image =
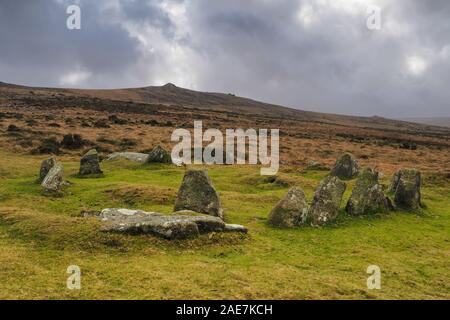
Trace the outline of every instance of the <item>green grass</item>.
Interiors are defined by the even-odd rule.
[[[97,210],[109,207],[123,207],[170,213],[183,175],[183,169],[165,165],[140,165],[125,161],[113,162],[101,165],[106,177],[95,179],[81,179],[76,176],[78,165],[75,158],[63,158],[66,177],[73,185],[67,188],[62,198],[43,197],[40,187],[35,182],[42,157],[0,152],[0,298],[53,299],[243,299],[450,299],[449,269],[450,257],[450,189],[448,181],[425,179],[423,199],[427,207],[422,213],[400,212],[367,218],[350,218],[343,211],[336,224],[322,228],[277,229],[267,226],[266,221],[270,210],[292,185],[301,185],[309,199],[326,172],[301,173],[295,168],[285,168],[272,184],[259,175],[259,168],[248,166],[217,166],[208,168],[212,180],[220,194],[228,222],[243,224],[249,228],[249,234],[211,234],[189,241],[167,241],[148,235],[135,236],[101,233],[98,220],[79,217],[82,210]],[[82,289],[73,291],[66,289],[66,270],[69,265],[79,265],[82,271]],[[366,268],[373,264],[379,265],[382,273],[382,290],[368,290]],[[349,197],[353,183],[349,183],[344,200]]]

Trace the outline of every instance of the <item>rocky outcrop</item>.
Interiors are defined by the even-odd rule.
[[[349,180],[354,178],[358,175],[359,171],[359,167],[358,163],[356,159],[351,153],[346,153],[338,158],[334,166],[331,171],[330,175],[335,176],[343,180]]]
[[[152,150],[148,156],[147,162],[152,163],[172,163],[171,154],[163,148],[162,147],[158,145]]]
[[[89,151],[81,158],[80,163],[79,175],[83,176],[90,175],[96,175],[101,174],[103,173],[101,169],[100,168],[99,157],[97,151],[93,149]]]
[[[269,215],[268,219],[268,223],[273,226],[282,227],[294,227],[298,226],[302,224],[306,221],[306,217],[308,213],[308,206],[304,192],[298,187],[292,187],[288,192],[284,198],[278,202],[278,203],[272,210]]]
[[[378,172],[372,169],[364,169],[359,175],[355,187],[353,188],[351,196],[346,205],[346,211],[351,215],[367,215],[375,213],[386,212],[391,208],[390,200],[384,195],[382,186],[378,183]]]
[[[410,210],[420,209],[421,205],[421,175],[420,171],[413,169],[400,169],[394,176],[390,189],[394,194],[394,202],[397,207],[405,209]]]
[[[310,208],[308,217],[313,225],[318,226],[332,222],[337,217],[342,199],[342,197],[346,189],[346,184],[337,177],[327,176],[320,184],[314,195],[312,203]]]
[[[200,170],[188,170],[185,174],[181,185],[177,195],[174,211],[185,210],[190,210],[218,217],[223,219],[223,211],[219,197],[219,196],[212,183],[206,171]]]
[[[63,168],[61,164],[56,162],[45,177],[42,182],[41,185],[44,190],[44,192],[51,193],[58,193],[63,185]]]
[[[237,232],[246,232],[247,228],[237,225],[228,225],[224,223],[222,219],[193,212],[177,212],[171,215],[165,215],[155,212],[148,212],[136,210],[109,208],[103,210],[97,214],[90,213],[86,213],[85,216],[97,216],[103,223],[103,231],[136,234],[153,234],[168,239],[185,239],[194,238],[203,233],[232,231]]]
[[[117,152],[110,154],[105,161],[110,161],[118,159],[125,159],[136,162],[140,163],[144,163],[148,161],[148,159],[149,155],[144,153],[128,152]]]
[[[50,158],[42,161],[39,174],[38,183],[42,183],[42,182],[45,178],[51,169],[57,162],[55,158],[53,157]]]

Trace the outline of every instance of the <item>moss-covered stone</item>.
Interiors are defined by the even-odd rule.
[[[352,194],[346,205],[346,211],[352,215],[367,215],[380,212],[387,212],[390,208],[390,202],[386,196],[384,195],[382,186],[378,183],[378,172],[372,169],[366,168],[359,175],[355,186],[353,189]]]
[[[42,183],[42,182],[45,178],[51,169],[57,162],[55,158],[53,157],[47,159],[42,161],[39,174],[38,183]]]
[[[81,158],[80,163],[79,175],[83,176],[90,175],[99,175],[103,173],[101,169],[100,168],[99,157],[97,151],[94,149],[92,149],[89,151]]]
[[[353,155],[349,153],[345,153],[338,158],[334,166],[331,171],[330,175],[335,176],[341,179],[345,180],[349,180],[354,178],[358,175],[359,171],[359,167],[358,163],[356,159]]]
[[[54,165],[49,171],[42,182],[41,185],[43,188],[45,193],[54,194],[55,194],[59,193],[63,184],[63,168],[61,164],[59,163],[55,163]]]
[[[278,203],[272,210],[269,215],[268,219],[268,223],[271,225],[281,227],[295,227],[300,225],[305,222],[308,211],[308,206],[304,192],[298,187],[292,187],[288,192],[284,198],[278,202]]]
[[[413,210],[421,208],[421,175],[420,171],[413,169],[400,169],[394,177],[395,187],[394,201],[395,205],[399,207],[404,209]]]
[[[337,217],[342,199],[342,197],[346,189],[346,184],[337,177],[327,176],[320,184],[314,195],[312,203],[310,208],[308,217],[311,221],[312,225],[318,226],[330,223]]]
[[[202,170],[188,170],[185,174],[177,196],[174,211],[189,210],[223,218],[223,211],[218,194],[213,185],[206,171]]]
[[[151,151],[148,157],[147,162],[152,163],[172,163],[172,161],[171,154],[166,150],[160,146],[158,145]]]

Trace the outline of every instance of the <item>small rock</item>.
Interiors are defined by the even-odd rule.
[[[327,176],[320,184],[314,195],[312,203],[309,212],[309,219],[311,219],[313,225],[318,226],[332,222],[337,217],[342,199],[342,197],[346,189],[346,184],[337,177]]]
[[[162,147],[158,145],[152,150],[148,156],[147,162],[152,163],[172,163],[171,154],[163,148]]]
[[[272,210],[269,215],[268,222],[271,226],[286,227],[293,227],[298,226],[304,223],[306,219],[308,212],[308,206],[304,192],[298,187],[292,187],[288,192],[284,198],[278,202],[278,203]]]
[[[56,192],[60,191],[63,181],[63,168],[61,164],[59,163],[55,163],[53,167],[50,170],[42,182],[41,185],[44,189],[45,192]]]
[[[327,171],[331,169],[329,168],[322,163],[317,161],[311,160],[307,162],[307,165],[306,170],[317,171]]]
[[[390,211],[390,200],[384,195],[382,186],[378,183],[378,174],[375,170],[369,169],[364,169],[359,175],[355,186],[352,191],[352,194],[346,205],[346,211],[352,215],[365,215],[375,213]]]
[[[213,185],[206,171],[200,170],[188,170],[185,174],[177,196],[174,211],[185,210],[189,210],[223,218],[223,211],[218,194]]]
[[[395,205],[401,208],[411,210],[419,209],[421,206],[421,175],[420,171],[413,169],[400,169],[394,176],[391,186],[394,191],[394,201]]]
[[[41,183],[45,178],[51,169],[57,162],[55,158],[53,157],[50,158],[43,161],[42,161],[39,174],[38,182]]]
[[[101,212],[100,211],[86,210],[88,211],[84,210],[82,210],[80,215],[83,217],[94,217],[99,218],[101,216]]]
[[[94,149],[93,149],[89,151],[81,158],[80,163],[79,175],[83,176],[88,175],[101,174],[103,173],[100,167],[98,154],[96,150]]]
[[[224,231],[229,232],[236,232],[247,233],[248,231],[249,230],[245,227],[241,225],[235,224],[225,224],[225,228]]]
[[[356,159],[351,153],[346,153],[338,158],[334,166],[331,171],[330,175],[335,176],[341,179],[346,180],[352,179],[358,175],[359,171],[359,167],[358,163]]]

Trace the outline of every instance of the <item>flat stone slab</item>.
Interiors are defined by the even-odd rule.
[[[238,225],[227,225],[218,217],[194,213],[195,212],[178,212],[172,215],[166,215],[155,212],[147,212],[139,210],[134,210],[115,208],[108,208],[96,213],[89,212],[83,214],[85,216],[94,216],[100,219],[104,224],[103,231],[110,232],[117,232],[133,234],[145,234],[150,233],[168,239],[183,239],[194,238],[203,233],[216,232],[248,232],[245,227]]]
[[[145,163],[148,161],[149,155],[144,153],[128,152],[116,152],[111,154],[110,154],[107,159],[104,160],[106,161],[110,161],[118,159],[125,159],[136,162],[141,163]]]

